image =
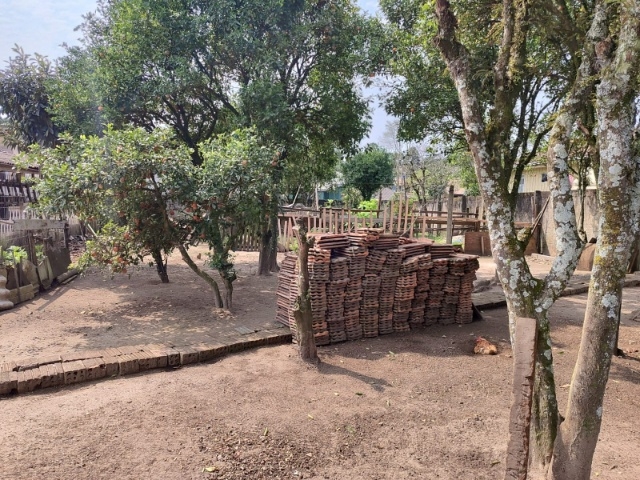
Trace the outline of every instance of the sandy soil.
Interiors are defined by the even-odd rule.
[[[463,326],[438,326],[320,349],[322,362],[317,369],[299,363],[293,345],[266,348],[231,356],[211,364],[99,382],[0,400],[0,479],[299,479],[493,479],[503,475],[512,365],[504,309],[485,312],[485,321]],[[9,357],[149,341],[180,337],[187,341],[201,333],[242,325],[273,322],[275,278],[263,279],[253,276],[248,262],[237,287],[237,313],[226,319],[213,309],[204,286],[174,264],[170,271],[174,282],[168,286],[154,284],[153,271],[114,281],[91,275],[0,316],[0,349]],[[640,322],[640,289],[626,289],[620,345],[629,355],[614,359],[604,407],[604,423],[594,461],[593,478],[630,480],[640,478],[637,452],[640,435]],[[586,295],[559,299],[552,312],[557,382],[561,406],[566,402],[567,388],[578,345]],[[480,334],[499,344],[499,356],[472,356],[473,338]]]

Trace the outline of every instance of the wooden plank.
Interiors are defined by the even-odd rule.
[[[517,317],[516,324],[515,340],[513,354],[514,358],[513,377],[513,400],[510,415],[505,480],[526,480],[529,455],[529,442],[535,366],[535,355],[537,335],[537,322],[534,318]]]
[[[64,229],[65,221],[50,220],[38,219],[16,219],[13,226],[13,230],[17,232],[20,231],[38,230],[59,229]]]

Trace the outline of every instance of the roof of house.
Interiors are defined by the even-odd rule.
[[[2,139],[0,136],[0,170],[3,166],[5,170],[14,168],[15,162],[14,157],[17,155],[17,151],[7,146],[2,143]],[[39,167],[35,165],[30,165],[26,171],[33,173],[39,172]]]

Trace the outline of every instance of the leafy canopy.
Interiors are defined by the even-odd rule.
[[[394,164],[392,155],[388,152],[375,144],[370,144],[364,150],[353,156],[346,159],[342,165],[342,173],[345,186],[350,186],[358,189],[361,193],[364,200],[370,200],[372,195],[383,186],[387,186],[392,184],[394,180]]]

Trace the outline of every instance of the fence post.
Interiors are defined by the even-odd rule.
[[[447,218],[446,241],[447,245],[452,243],[453,229],[453,208],[454,190],[454,186],[450,185],[449,189],[447,207]]]

